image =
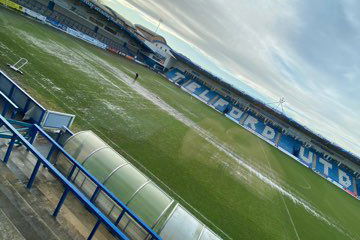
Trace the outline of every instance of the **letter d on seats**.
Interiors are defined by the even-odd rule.
[[[268,139],[271,140],[275,137],[275,130],[272,128],[268,126],[265,126],[264,131],[263,129],[262,135]]]

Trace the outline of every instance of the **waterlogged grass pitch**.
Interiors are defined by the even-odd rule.
[[[173,197],[178,200],[211,228],[224,238],[243,239],[360,239],[360,202],[351,197],[279,151],[184,92],[160,76],[147,69],[76,39],[42,24],[0,7],[0,69],[5,71],[40,102],[51,109],[67,112],[76,115],[75,130],[92,130],[125,156],[148,175]],[[30,62],[25,68],[23,77],[6,69],[6,64],[15,62],[20,57],[26,57]],[[139,73],[140,77],[137,83],[131,83],[135,72]]]

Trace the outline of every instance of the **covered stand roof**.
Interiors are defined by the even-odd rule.
[[[124,26],[118,23],[116,20],[119,19],[124,22],[123,18],[124,19],[123,17],[120,18],[118,13],[117,13],[109,7],[102,4],[98,1],[90,0],[92,1],[86,0],[79,0],[82,2],[87,5],[91,8],[94,9],[107,19],[112,22],[122,30],[126,32],[128,34],[141,46],[145,49],[150,52],[153,52],[151,48],[150,48],[140,39],[133,33],[130,31]]]
[[[151,39],[146,39],[152,42],[157,41],[162,43],[167,44],[166,39],[160,35],[149,29],[139,24],[135,24],[136,29],[140,32],[151,37]]]

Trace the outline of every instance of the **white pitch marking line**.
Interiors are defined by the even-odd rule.
[[[284,204],[289,217],[295,233],[297,237],[298,240],[300,240],[300,237],[299,236],[296,228],[292,217],[290,213],[286,203],[282,194],[280,193],[282,200]]]
[[[290,212],[288,208],[284,198],[283,195],[284,194],[279,193],[284,204],[288,215],[298,240],[300,240],[300,237],[299,236],[293,220]],[[266,159],[269,167],[271,171],[273,170],[271,166],[270,162],[266,153],[263,146],[262,145],[259,138],[258,140],[257,138],[258,144],[259,144]]]

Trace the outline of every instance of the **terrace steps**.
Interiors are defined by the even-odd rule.
[[[68,239],[81,240],[86,239],[95,223],[96,219],[70,194],[67,199],[58,217],[54,218],[52,214],[64,190],[62,185],[44,168],[39,171],[38,176],[32,189],[25,188],[33,167],[35,163],[35,159],[22,147],[16,147],[16,151],[13,151],[9,162],[7,165],[0,161],[0,239],[5,240],[22,240],[26,239],[43,240],[70,240]],[[104,240],[113,238],[104,227],[101,226],[93,239]],[[0,143],[0,159],[3,159],[5,154],[3,144],[3,140]],[[36,145],[42,145],[38,141]],[[47,147],[41,146],[45,149]]]
[[[0,212],[4,215],[3,218],[8,218],[8,225],[12,230],[14,236],[8,236],[8,232],[0,232],[0,238],[3,239],[35,239],[43,240],[73,239],[66,231],[60,229],[59,223],[49,214],[49,209],[43,204],[46,202],[43,195],[35,188],[31,192],[26,189],[22,181],[16,178],[16,176],[3,164],[1,164],[0,169]]]

